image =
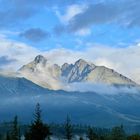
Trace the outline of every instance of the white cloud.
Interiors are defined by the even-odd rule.
[[[63,14],[56,8],[55,10],[56,14],[59,19],[61,23],[67,25],[69,22],[70,20],[71,22],[72,18],[79,14],[84,12],[88,7],[86,4],[82,5],[81,3],[81,5],[75,4],[68,6],[64,14]],[[85,36],[90,34],[91,32],[90,28],[82,28],[78,30],[75,32],[75,35],[81,36]]]
[[[21,66],[24,64],[25,64],[30,61],[31,61],[32,58],[36,56],[36,55],[40,53],[40,51],[34,48],[23,43],[8,39],[4,36],[3,38],[1,34],[0,39],[0,56],[7,56],[10,61],[10,59],[13,60],[11,59],[17,60],[8,64],[6,64],[0,67],[2,69],[11,70],[9,71],[14,70],[16,70]]]
[[[103,94],[106,95],[113,95],[117,94],[118,95],[119,93],[128,94],[126,95],[131,94],[132,96],[132,92],[134,94],[139,94],[139,88],[134,87],[128,88],[130,87],[121,87],[117,88],[109,85],[101,84],[96,84],[85,82],[79,82],[81,83],[76,82],[78,83],[73,83],[69,84],[64,87],[64,90],[71,91],[76,91],[85,92],[90,91],[88,92],[93,92],[103,95]]]
[[[68,6],[65,12],[65,14],[61,14],[60,11],[56,10],[55,11],[57,16],[61,22],[65,24],[69,22],[72,18],[78,14],[82,13],[85,9],[87,7],[84,5],[73,4],[73,5]]]
[[[57,49],[55,49],[45,52],[44,53],[44,54],[48,59],[50,61],[53,63],[55,63],[61,65],[65,63],[65,62],[69,63],[73,63],[77,60],[82,57],[83,53],[79,51],[75,51],[67,49],[61,48]]]

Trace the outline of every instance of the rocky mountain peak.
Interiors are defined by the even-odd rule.
[[[80,59],[74,63],[76,64],[74,65],[80,65],[78,66],[83,65],[89,64],[85,61],[86,60],[81,59]]]
[[[35,64],[40,64],[38,63],[45,65],[47,61],[47,60],[44,56],[40,55],[39,55],[37,56],[36,56],[34,60]]]
[[[64,63],[61,68],[63,70],[61,71],[68,69],[68,68],[74,66],[72,64]]]
[[[80,67],[82,68],[83,66],[83,68],[87,66],[90,67],[94,68],[96,66],[92,63],[90,63],[82,59],[79,59],[79,60],[75,62],[75,66]]]
[[[70,65],[68,63],[64,63],[62,66],[62,68],[66,68]]]

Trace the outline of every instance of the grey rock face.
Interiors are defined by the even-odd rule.
[[[37,56],[36,56],[34,60],[35,64],[41,63],[41,64],[45,65],[47,61],[47,60],[44,56],[40,55],[39,55]]]
[[[64,76],[66,80],[67,78],[68,83],[79,82],[87,82],[105,84],[111,84],[116,85],[114,84],[125,85],[133,85],[137,84],[130,79],[118,73],[112,69],[106,68],[108,67],[100,66],[95,66],[94,64],[86,62],[85,60],[79,59],[80,60],[76,61],[74,65],[70,64],[64,64],[62,67],[62,76]]]
[[[79,61],[76,61],[74,65],[70,64],[71,65],[67,65],[66,69],[62,69],[62,76],[66,76],[67,77],[67,81],[70,83],[75,82],[79,82],[83,80],[86,75],[87,77],[87,74],[91,72],[95,67],[95,65],[91,65],[85,61],[81,59],[77,60]]]
[[[66,63],[64,63],[66,64],[63,64],[61,69],[62,73],[61,75],[65,77],[67,77],[72,69],[73,68],[73,64],[68,65],[70,64]]]

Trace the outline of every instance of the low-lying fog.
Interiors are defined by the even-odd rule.
[[[123,87],[118,88],[100,85],[90,85],[74,84],[70,86],[73,92],[57,91],[48,91],[45,93],[25,94],[15,94],[11,95],[1,96],[0,103],[0,121],[7,121],[12,120],[15,115],[18,115],[21,122],[25,123],[31,121],[33,117],[34,110],[36,103],[40,103],[42,111],[42,116],[44,121],[51,122],[61,123],[65,121],[66,116],[69,115],[73,123],[92,124],[96,126],[110,126],[123,123],[124,124],[140,124],[140,113],[139,109],[140,105],[140,97],[139,90],[135,88]],[[81,92],[76,92],[76,90],[83,91]],[[89,90],[86,93],[85,90]]]

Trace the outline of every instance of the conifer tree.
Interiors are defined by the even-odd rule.
[[[89,127],[88,130],[87,136],[89,140],[96,140],[97,138],[97,136],[93,129],[94,128]]]
[[[41,117],[41,112],[40,105],[38,102],[35,109],[34,120],[29,129],[29,133],[28,131],[25,135],[25,140],[45,140],[45,138],[48,138],[49,140],[50,134],[51,136],[50,130],[48,126],[49,125],[45,125],[42,120]]]
[[[125,132],[123,128],[123,125],[117,127],[115,127],[112,129],[111,138],[113,140],[126,140],[126,137]]]
[[[72,134],[72,126],[71,121],[68,115],[65,123],[65,135],[67,140],[71,140],[73,135]]]
[[[13,122],[13,128],[11,134],[11,140],[19,140],[20,135],[19,131],[18,118],[16,115]]]

